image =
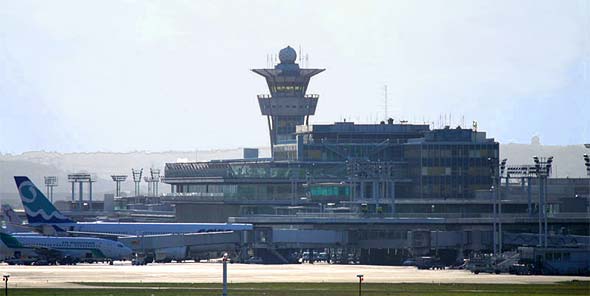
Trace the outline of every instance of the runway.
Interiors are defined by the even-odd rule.
[[[581,280],[589,281],[590,277],[568,276],[521,276],[506,274],[482,274],[476,275],[464,270],[418,270],[414,267],[350,265],[316,264],[282,265],[264,265],[228,264],[228,280],[235,283],[288,282],[356,282],[356,274],[364,274],[365,282],[394,283],[506,283],[517,284],[540,283],[551,283],[560,281]],[[72,266],[18,266],[0,265],[1,273],[10,274],[9,287],[20,288],[38,287],[43,288],[60,288],[89,287],[73,284],[77,282],[156,282],[179,283],[185,282],[204,283],[221,283],[222,265],[218,263],[182,263],[152,264],[145,266],[133,266],[128,262],[116,262],[113,266],[102,264],[83,264]]]

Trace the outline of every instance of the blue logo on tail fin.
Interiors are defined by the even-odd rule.
[[[36,186],[32,182],[28,177],[22,176],[14,176],[15,180],[29,224],[44,224],[67,223],[76,223],[59,212],[54,206]]]

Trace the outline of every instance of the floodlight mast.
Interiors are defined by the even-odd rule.
[[[78,183],[79,185],[79,193],[78,210],[82,211],[83,205],[83,187],[84,183],[89,183],[89,199],[90,203],[89,204],[90,210],[92,210],[92,183],[95,182],[95,178],[87,173],[74,173],[68,175],[68,182],[72,182],[72,192],[71,190],[72,203],[76,202],[75,201],[75,184]]]
[[[93,194],[92,183],[95,182],[96,182],[95,178],[96,177],[90,176],[88,180],[89,186],[89,207],[92,212],[93,208]]]
[[[51,203],[53,203],[53,197],[54,187],[57,187],[58,185],[58,180],[57,176],[45,176],[44,178],[44,182],[46,186],[46,194],[49,199],[50,199]]]
[[[535,170],[537,177],[539,180],[539,224],[539,238],[538,242],[539,246],[547,247],[548,241],[547,242],[548,234],[547,209],[547,180],[551,173],[552,164],[553,160],[553,156],[546,157],[540,157],[534,156],[533,160],[535,164]]]
[[[116,183],[115,194],[115,196],[120,196],[121,194],[121,183],[126,181],[128,175],[111,175],[112,180]]]
[[[501,181],[505,171],[506,167],[507,160],[506,158],[501,160],[500,167],[500,172],[498,182],[498,188],[497,188],[499,192],[498,205],[498,232],[499,234],[498,241],[500,255],[502,253],[503,245],[503,241],[502,234],[503,236],[502,225],[502,206]],[[509,180],[507,176],[506,178],[506,189],[505,194],[509,193],[508,192],[508,184]]]
[[[490,192],[492,195],[492,202],[493,200],[492,209],[493,210],[492,217],[492,221],[493,255],[497,256],[498,252],[497,248],[498,246],[498,236],[497,232],[498,228],[498,184],[498,170],[499,166],[498,159],[494,157],[488,158],[490,173],[492,180],[492,184],[490,188]]]
[[[144,181],[149,184],[148,185],[148,196],[158,196],[158,185],[160,181],[161,177],[160,176],[160,171],[161,170],[157,169],[150,168],[150,175],[144,177]]]
[[[132,169],[132,172],[133,180],[135,184],[135,196],[139,196],[140,194],[140,184],[143,172],[143,168],[139,169]]]
[[[161,177],[160,176],[160,169],[156,169],[150,168],[150,175],[152,183],[153,196],[158,196],[159,192],[158,188]]]

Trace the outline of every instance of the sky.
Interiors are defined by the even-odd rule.
[[[522,1],[223,1],[12,1],[0,0],[0,153],[18,153],[41,150],[63,152],[185,150],[269,146],[266,119],[260,115],[256,95],[268,92],[264,79],[249,70],[267,67],[268,55],[276,55],[281,48],[290,45],[309,58],[301,64],[327,70],[312,79],[307,93],[320,93],[319,105],[310,123],[328,123],[345,120],[360,123],[375,123],[388,117],[412,122],[471,127],[473,121],[477,121],[479,129],[503,143],[529,143],[532,136],[538,135],[544,145],[569,145],[590,142],[590,0]]]

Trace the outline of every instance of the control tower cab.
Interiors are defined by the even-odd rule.
[[[300,68],[296,62],[297,54],[295,50],[289,46],[279,51],[279,57],[280,63],[275,66],[274,69],[253,69],[252,71],[260,75],[265,77],[270,93],[257,96],[262,115],[267,116],[268,125],[271,144],[271,148],[274,158],[274,150],[276,145],[293,144],[297,141],[295,134],[297,125],[308,125],[309,115],[314,115],[319,97],[319,95],[307,95],[306,91],[311,77],[325,70],[326,69],[308,69]]]

